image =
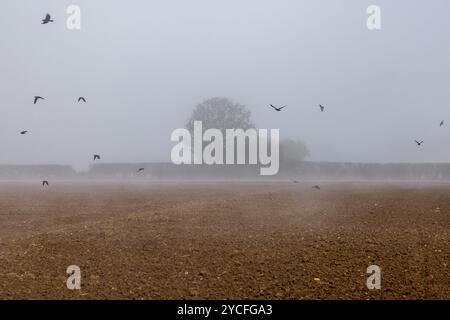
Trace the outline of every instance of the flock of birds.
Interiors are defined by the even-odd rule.
[[[41,24],[47,24],[54,21],[49,13],[47,13]],[[270,108],[271,106],[275,111],[279,112],[283,110],[283,109],[287,107],[287,105],[281,106],[282,107],[277,107],[272,104],[270,104]],[[45,98],[40,96],[35,96],[34,99],[34,104],[35,104],[40,100],[45,100]],[[93,158],[94,161],[99,160],[101,159],[100,155],[94,153]],[[79,97],[77,101],[86,103],[86,99],[83,96]],[[414,140],[415,143],[420,147],[424,142],[423,140],[419,141],[418,140]],[[49,186],[49,181],[45,180],[41,182],[43,186]],[[325,108],[323,105],[319,104],[318,106],[321,112],[324,112]],[[28,130],[24,130],[20,132],[22,136],[30,132]],[[146,168],[138,168],[137,173],[143,172]],[[320,186],[316,185],[311,188],[313,188],[319,190],[320,190]],[[441,128],[444,124],[444,120],[442,120],[439,125]],[[295,183],[299,183],[300,182],[296,180],[292,181]]]
[[[42,20],[42,24],[47,24],[45,23],[53,22],[53,20],[51,20],[51,17],[48,13],[45,18],[45,19]],[[37,104],[39,100],[45,100],[45,98],[41,96],[34,96],[33,103],[33,104]],[[93,161],[100,160],[101,160],[101,156],[98,154],[94,154],[93,157]],[[86,103],[86,101],[85,97],[81,96],[77,99],[78,103],[82,102]],[[47,180],[43,180],[42,182],[42,186],[49,186],[49,181]],[[19,132],[21,135],[25,135],[29,133],[29,130],[23,130]],[[137,170],[137,173],[143,172],[146,169],[142,167]]]
[[[279,112],[280,110],[281,112],[283,108],[287,107],[287,105],[285,105],[281,107],[277,107],[271,104],[269,105],[275,110]],[[418,145],[416,146],[421,146],[424,142],[423,140],[419,141],[418,140],[414,140],[414,142]],[[318,105],[322,113],[323,111],[324,113],[325,107],[323,105],[320,104]],[[444,126],[444,120],[442,120],[439,124],[440,127]]]
[[[287,107],[287,105],[285,105],[281,107],[277,107],[272,104],[270,104],[270,108],[271,106],[275,111],[279,112],[283,109]],[[415,143],[420,147],[424,142],[423,140],[417,141],[419,140],[414,140]],[[325,108],[323,105],[319,104],[318,106],[321,112],[324,112]],[[445,126],[444,125],[444,120],[441,120],[440,124],[439,122],[439,127]],[[320,190],[320,187],[317,185],[311,187],[318,190]],[[293,180],[293,183],[299,183],[299,181],[297,180]]]
[[[54,21],[49,13],[47,13],[44,19],[43,18],[41,24],[47,24]],[[41,96],[34,96],[34,102],[32,103],[36,104],[39,100],[45,100],[45,98]],[[93,161],[100,160],[101,160],[101,156],[98,154],[94,154],[93,157]],[[86,99],[84,97],[80,96],[77,101],[77,103],[82,102],[86,103]],[[49,186],[49,181],[47,180],[43,180],[42,182],[42,186]],[[20,132],[21,135],[25,135],[29,133],[29,131],[28,130],[24,130]],[[137,172],[139,173],[144,171],[145,168],[139,168]]]
[[[37,104],[40,100],[45,100],[45,98],[41,96],[34,96],[33,103],[33,104]],[[45,23],[52,22],[54,21],[50,19],[50,15],[48,13],[45,19],[44,19],[42,23],[44,24]],[[102,159],[101,158],[101,156],[97,154],[95,154],[94,153],[93,158],[94,161]],[[79,104],[79,102],[83,102],[86,103],[86,99],[84,97],[80,96],[77,101]],[[42,182],[42,186],[49,186],[49,181],[47,180],[43,180]],[[21,135],[25,135],[29,133],[29,130],[23,130],[19,132]]]

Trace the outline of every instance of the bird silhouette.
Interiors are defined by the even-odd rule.
[[[42,186],[49,186],[49,182],[47,180],[43,180],[42,182]]]
[[[86,102],[86,99],[83,97],[79,97],[78,100],[79,103],[81,101]]]
[[[298,180],[294,180],[291,182],[295,183],[299,183],[299,181]]]
[[[440,127],[442,127],[444,125],[444,121],[443,119],[440,123]]]
[[[50,14],[47,13],[44,19],[43,19],[41,24],[46,24],[50,22],[54,22],[53,21],[51,18]]]
[[[145,168],[139,168],[137,171],[138,173],[144,171]]]
[[[286,107],[286,105],[282,107],[280,107],[278,108],[271,104],[270,105],[271,107],[275,109],[275,110],[279,112],[280,111],[284,108]]]
[[[94,159],[93,157],[94,161],[98,159],[99,161],[101,159],[100,155],[96,154],[94,154]]]
[[[29,132],[26,130],[22,131],[21,130],[20,134],[23,135],[27,134]]]
[[[420,145],[424,143],[424,141],[420,141],[420,142],[416,140],[414,140],[417,145],[420,146],[422,146]]]
[[[321,112],[323,112],[325,108],[323,105],[319,104],[319,109],[320,107]]]
[[[321,189],[320,186],[316,185],[315,184],[312,188],[319,190]]]
[[[46,99],[40,96],[34,96],[34,104],[36,104],[39,99],[44,99],[42,100]]]

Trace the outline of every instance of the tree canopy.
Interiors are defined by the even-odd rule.
[[[192,133],[193,131],[193,125],[194,121],[202,121],[204,131],[211,128],[222,129],[220,130],[239,128],[245,130],[256,127],[251,120],[251,111],[245,106],[238,103],[235,103],[224,97],[215,97],[206,100],[196,106],[186,124],[186,128]]]

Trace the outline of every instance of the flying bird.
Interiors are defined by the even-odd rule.
[[[39,99],[44,99],[42,100],[46,99],[40,96],[34,96],[34,104],[36,104]]]
[[[22,131],[21,130],[20,134],[23,135],[27,134],[29,132],[26,130]]]
[[[140,172],[144,171],[145,168],[139,168],[137,172],[139,173]]]
[[[291,182],[295,183],[299,183],[299,181],[298,180],[294,180]]]
[[[443,119],[440,123],[440,127],[442,127],[444,125],[444,121]]]
[[[43,19],[41,24],[46,24],[50,22],[54,22],[53,21],[51,18],[50,14],[47,13],[44,19]]]
[[[319,190],[321,189],[320,186],[316,185],[315,184],[312,188]]]
[[[417,145],[420,146],[421,146],[421,143],[422,145],[424,141],[420,141],[420,142],[416,140],[414,140]]]
[[[281,111],[284,107],[285,109],[286,105],[282,107],[280,107],[278,108],[271,104],[269,105],[277,111]]]
[[[323,112],[325,108],[323,105],[319,104],[319,109],[320,107],[321,112]]]
[[[79,103],[81,101],[86,102],[86,99],[83,97],[79,97],[78,100]]]
[[[99,161],[101,159],[100,155],[94,154],[94,161],[98,159]]]
[[[42,182],[42,186],[49,186],[49,182],[47,180],[43,180]]]

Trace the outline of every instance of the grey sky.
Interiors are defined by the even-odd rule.
[[[211,96],[224,96],[248,106],[253,111],[253,118],[259,128],[280,128],[281,137],[301,138],[311,150],[310,160],[335,161],[392,162],[450,161],[450,91],[448,87],[450,72],[450,4],[447,0],[421,1],[347,1],[252,0],[126,1],[110,0],[36,1],[14,0],[0,3],[0,112],[0,164],[60,163],[82,168],[89,164],[93,153],[102,154],[105,162],[169,161],[171,148],[170,133],[183,125],[194,105]],[[381,6],[382,31],[369,31],[366,27],[366,9],[371,3]],[[66,29],[66,7],[74,3],[81,7],[82,28],[79,32]],[[41,26],[40,21],[48,11],[54,17],[55,23]],[[289,106],[282,112],[275,112],[268,107],[269,103]],[[43,95],[47,100],[36,105],[31,104],[34,95]],[[87,104],[76,104],[77,96],[86,96]],[[415,146],[413,139],[426,140],[421,149]],[[19,136],[20,130],[30,130],[29,136]],[[318,103],[326,105],[326,112],[320,113]],[[447,120],[447,125],[439,129],[439,121]]]

